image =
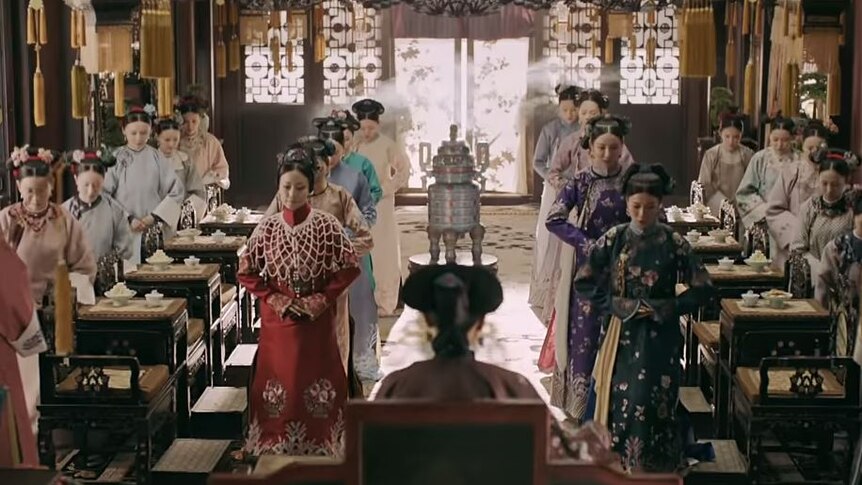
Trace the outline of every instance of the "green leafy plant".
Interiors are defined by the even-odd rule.
[[[715,87],[711,89],[710,98],[710,106],[709,104],[710,122],[713,130],[717,130],[719,126],[721,113],[725,112],[735,104],[732,91],[725,87]]]

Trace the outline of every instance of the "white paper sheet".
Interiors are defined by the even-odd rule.
[[[80,273],[73,272],[68,275],[72,286],[76,289],[77,302],[86,305],[92,305],[96,304],[94,288],[88,276]]]

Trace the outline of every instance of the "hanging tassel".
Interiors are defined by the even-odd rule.
[[[313,25],[315,33],[314,38],[314,59],[316,63],[323,62],[326,56],[326,39],[323,30],[323,19],[324,13],[321,5],[316,5],[314,8],[314,20]]]
[[[54,293],[54,299],[55,311],[54,315],[55,347],[55,355],[69,355],[74,351],[73,338],[74,333],[73,326],[72,291],[68,268],[62,257],[55,268]]]
[[[73,119],[83,119],[87,115],[85,106],[83,103],[85,99],[81,93],[87,88],[81,84],[86,81],[86,71],[83,72],[83,77],[81,76],[81,72],[84,68],[78,64],[77,64],[72,67],[70,75],[71,97],[71,115]]]
[[[730,19],[730,27],[733,28],[737,26],[737,3],[733,2],[729,2],[726,7],[729,11]]]
[[[743,102],[743,112],[752,116],[755,114],[755,106],[756,94],[754,90],[755,86],[755,68],[753,56],[750,56],[746,65],[744,75],[744,86],[743,91],[744,95]]]
[[[731,2],[728,1],[725,6],[725,14],[724,23],[725,27],[730,27],[731,25]]]
[[[217,42],[215,55],[216,61],[216,74],[218,78],[227,78],[227,53],[226,46],[223,40],[219,34],[219,38]]]
[[[827,104],[826,111],[828,116],[836,116],[841,115],[841,94],[840,90],[841,86],[841,73],[840,68],[836,62],[832,73],[827,76]]]
[[[591,57],[596,58],[597,58],[599,54],[599,50],[597,34],[594,32],[592,36],[591,43]]]
[[[751,13],[750,0],[743,0],[742,30],[742,35],[747,35],[750,33]]]
[[[758,37],[762,37],[763,33],[763,11],[764,7],[762,1],[764,0],[757,0],[755,15],[754,26],[754,35]]]
[[[27,45],[35,45],[37,41],[36,28],[36,11],[32,8],[27,8]]]
[[[656,68],[656,55],[657,41],[655,37],[651,35],[647,40],[646,45],[647,65],[651,68]]]
[[[793,116],[792,105],[792,93],[793,89],[792,82],[792,65],[788,63],[784,65],[781,81],[782,85],[781,96],[781,109],[784,115],[789,117]]]
[[[34,125],[37,127],[45,126],[46,122],[45,88],[44,83],[44,78],[41,69],[38,50],[37,52],[37,61],[36,68],[33,79],[33,92],[34,98],[33,109]]]
[[[229,42],[228,49],[229,67],[229,71],[234,72],[239,71],[241,62],[240,59],[241,57],[239,37],[236,32],[234,32]]]
[[[281,43],[278,37],[272,37],[269,42],[270,53],[273,64],[274,72],[275,74],[279,74],[281,71],[281,62],[280,45]]]
[[[790,35],[790,15],[789,2],[786,0],[782,9],[782,21],[783,29],[782,33],[785,37]]]
[[[86,17],[84,11],[76,11],[79,17],[77,22],[78,30],[78,37],[77,41],[79,46],[83,48],[87,46],[86,21]]]
[[[632,61],[636,59],[637,45],[637,37],[633,34],[628,37],[628,47],[629,57]]]
[[[39,43],[42,45],[46,45],[48,42],[48,35],[46,10],[45,10],[44,6],[38,11],[39,25]]]
[[[647,13],[647,17],[646,21],[648,26],[653,27],[656,25],[656,9],[654,8],[650,8]]]
[[[293,53],[293,41],[289,39],[286,45],[287,68],[290,73],[294,70]]]
[[[79,30],[78,23],[79,17],[76,10],[70,10],[70,42],[72,49],[76,49],[80,48],[80,44],[78,42],[78,38]]]
[[[610,37],[606,37],[604,41],[604,63],[609,65],[614,63],[614,48],[613,41]]]
[[[795,31],[796,37],[803,37],[803,11],[802,4],[801,0],[797,3],[796,12],[796,27]]]
[[[736,77],[736,50],[735,41],[732,35],[731,35],[726,45],[725,60],[725,74],[728,79],[728,84],[730,84],[730,79]],[[731,30],[731,34],[733,33]]]
[[[125,80],[124,78],[125,74],[121,72],[117,72],[114,76],[114,116],[119,119],[120,119],[125,117]]]

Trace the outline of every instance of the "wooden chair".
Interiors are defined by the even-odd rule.
[[[728,230],[735,239],[739,234],[739,224],[736,207],[730,200],[726,199],[722,201],[720,206],[719,219],[722,229]]]
[[[858,440],[860,419],[859,366],[851,358],[823,357],[795,357],[773,358],[764,358],[759,367],[741,367],[737,369],[733,394],[734,405],[733,416],[738,432],[737,441],[741,443],[750,463],[752,478],[756,481],[764,471],[764,454],[773,451],[815,454],[821,480],[836,479],[840,481],[849,476],[853,450]],[[833,451],[834,438],[842,435],[848,440],[842,461],[838,450]],[[796,443],[814,442],[816,447],[803,447]]]
[[[464,403],[422,403],[402,401],[378,402],[349,402],[346,411],[345,448],[346,464],[349,470],[362,470],[355,484],[394,485],[408,485],[413,483],[486,483],[500,485],[544,484],[544,467],[547,457],[550,417],[546,405],[540,402],[511,400]]]
[[[814,290],[810,265],[804,254],[798,251],[794,251],[785,263],[784,275],[785,273],[787,291],[793,294],[793,298],[802,299],[814,298]]]
[[[704,204],[704,199],[703,186],[697,181],[695,180],[691,182],[690,189],[690,205],[700,204]]]
[[[137,483],[149,483],[149,474],[154,450],[166,445],[176,436],[176,406],[177,376],[170,374],[167,365],[141,366],[136,357],[79,355],[67,356],[43,355],[40,367],[40,379],[41,397],[38,444],[41,464],[54,467],[56,461],[53,439],[53,429],[70,429],[74,431],[80,459],[86,460],[88,430],[102,429],[119,438],[120,443],[130,441],[134,447],[134,475]]]
[[[744,255],[747,257],[751,256],[755,250],[759,250],[765,255],[769,256],[770,246],[769,232],[765,221],[759,221],[747,229],[744,236],[745,240],[744,249]]]

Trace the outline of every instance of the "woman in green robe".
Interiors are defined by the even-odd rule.
[[[671,472],[681,465],[683,446],[676,411],[681,374],[680,360],[684,341],[679,326],[679,315],[694,311],[709,300],[712,287],[708,274],[688,243],[670,227],[658,221],[663,197],[671,192],[673,181],[661,165],[648,166],[633,164],[623,176],[622,185],[631,222],[615,226],[597,241],[589,257],[589,264],[580,269],[574,280],[576,291],[593,302],[594,308],[605,314],[599,352],[593,372],[595,395],[595,420],[608,426],[613,438],[613,448],[622,458],[624,466],[635,471],[654,472]],[[686,288],[677,296],[677,283],[683,283]]]

